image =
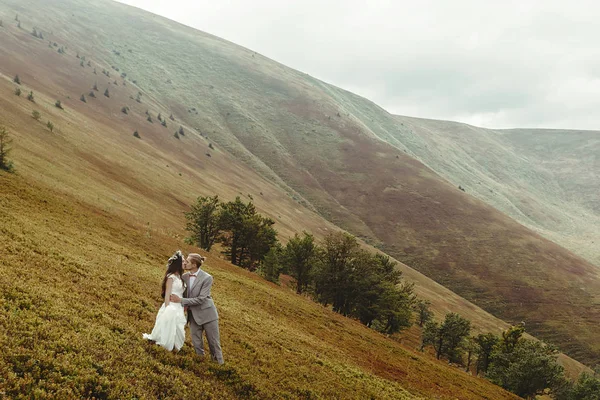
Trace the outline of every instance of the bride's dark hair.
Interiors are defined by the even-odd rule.
[[[177,274],[180,278],[183,274],[183,257],[182,252],[178,251],[168,260],[167,269],[162,283],[162,287],[161,298],[164,299],[166,291],[166,285],[168,277],[172,274]]]

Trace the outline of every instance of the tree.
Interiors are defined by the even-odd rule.
[[[13,81],[18,84],[19,84],[20,86],[21,82],[19,75],[18,74],[14,77]]]
[[[554,347],[535,340],[520,339],[510,352],[501,352],[495,355],[488,372],[487,378],[494,383],[522,397],[531,398],[538,394],[542,394],[545,389],[555,390],[563,384],[563,367],[557,364],[558,350]]]
[[[268,252],[277,242],[277,233],[273,227],[275,222],[271,218],[266,218],[257,213],[255,207],[252,202],[246,204],[242,202],[239,196],[234,201],[223,204],[220,216],[219,223],[220,228],[227,233],[221,235],[220,240],[225,247],[225,254],[229,255],[231,263],[252,270],[262,261]]]
[[[334,311],[346,316],[350,314],[352,307],[355,294],[351,292],[352,280],[355,276],[351,273],[354,267],[353,262],[358,255],[359,249],[359,245],[355,237],[343,232],[335,232],[326,236],[323,241],[320,264],[315,276],[315,293],[318,301],[322,304],[327,305],[331,304]]]
[[[4,126],[0,126],[0,169],[5,171],[12,172],[14,169],[13,163],[8,158],[8,156],[11,151],[12,138],[10,138],[9,132]]]
[[[21,96],[22,93],[20,88],[17,87],[15,90],[15,95],[20,96]]]
[[[279,283],[279,277],[282,269],[281,260],[283,251],[281,246],[273,246],[265,256],[259,270],[261,275],[267,280],[274,283]]]
[[[185,134],[184,130],[182,126],[180,126],[178,133],[181,135],[185,135]]]
[[[109,90],[108,88],[107,88],[104,93],[104,96],[109,97],[110,97]]]
[[[128,113],[128,107],[124,106],[121,108],[121,112],[127,115]]]
[[[466,360],[465,371],[469,373],[473,358],[477,353],[478,347],[476,337],[470,336],[472,337],[469,337],[465,340],[464,349],[466,353]]]
[[[94,83],[93,88],[94,91],[98,91],[97,83]]]
[[[299,295],[306,290],[312,281],[312,270],[316,261],[318,249],[314,241],[314,236],[304,231],[302,238],[297,234],[289,240],[284,250],[283,259],[283,265],[296,280],[296,291]]]
[[[161,124],[163,127],[167,127],[166,119],[163,119],[161,123]],[[176,136],[179,137],[179,135]]]
[[[52,132],[53,132],[54,128],[54,124],[50,121],[48,121],[47,124],[48,129]]]
[[[140,137],[140,136],[137,130],[135,132],[134,130],[133,136],[139,139]]]
[[[56,100],[55,104],[55,108],[56,107],[60,109],[64,109],[60,100]]]
[[[153,121],[150,115],[147,116],[147,121],[151,123],[153,123]]]
[[[498,336],[491,333],[484,334],[479,334],[475,339],[477,345],[477,349],[476,351],[478,356],[476,366],[476,375],[479,375],[480,372],[487,373],[492,357],[493,352],[497,346],[500,340]]]
[[[32,111],[32,116],[36,121],[40,119],[41,115],[39,111],[35,110]]]
[[[38,36],[38,34],[36,29],[35,26],[32,30],[32,35],[37,38]]]
[[[600,400],[600,378],[595,377],[592,375],[585,372],[580,375],[580,376],[576,383],[570,387],[569,393],[557,396],[557,400]]]
[[[423,327],[433,316],[433,312],[429,309],[431,304],[428,300],[417,300],[415,304],[414,309],[417,314],[417,318],[419,327]]]
[[[29,91],[31,92],[27,95],[27,99],[32,102],[35,102],[34,96],[32,91]]]
[[[176,139],[180,139],[180,138],[177,132],[176,133],[175,131],[174,136]]]
[[[219,225],[221,204],[217,195],[210,197],[198,197],[195,204],[191,206],[190,212],[184,213],[187,221],[186,230],[192,234],[187,240],[203,249],[209,251],[217,240],[221,230]]]
[[[520,324],[512,326],[505,331],[502,332],[501,351],[505,353],[509,353],[513,351],[513,350],[522,338],[525,331],[524,323],[520,323]]]
[[[92,98],[96,98],[96,96],[94,92],[95,91],[89,91],[91,92],[87,95]]]
[[[436,354],[436,358],[440,359],[442,356],[446,356],[451,362],[462,363],[463,344],[465,339],[469,335],[471,328],[470,321],[455,313],[446,314],[444,322],[440,325],[435,322],[430,322],[426,323],[423,333],[423,346],[429,344],[434,347]]]
[[[169,118],[173,121],[175,121],[175,119],[172,113]]]
[[[84,94],[82,94],[80,98],[80,102],[81,101],[85,103],[87,102]]]

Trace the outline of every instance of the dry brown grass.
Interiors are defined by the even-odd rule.
[[[222,341],[227,363],[223,368],[200,360],[193,354],[188,340],[181,354],[171,354],[144,342],[140,334],[151,329],[158,304],[157,293],[165,259],[181,242],[165,234],[147,235],[120,218],[28,180],[22,176],[0,173],[0,269],[0,341],[3,351],[0,361],[1,390],[9,397],[31,394],[40,398],[66,398],[78,396],[155,398],[160,395],[175,398],[414,398],[418,397],[448,399],[515,398],[494,385],[412,351],[356,322],[342,317],[285,288],[280,288],[210,255],[206,270],[215,276],[214,294],[221,316]]]

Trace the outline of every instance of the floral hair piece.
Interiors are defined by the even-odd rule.
[[[183,255],[181,251],[179,250],[178,250],[169,258],[168,263],[169,265],[174,261],[178,259],[183,259]]]

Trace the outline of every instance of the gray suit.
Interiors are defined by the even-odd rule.
[[[183,298],[181,302],[183,306],[188,306],[188,312],[187,318],[190,325],[192,340],[196,353],[203,356],[204,352],[203,332],[205,331],[212,359],[222,364],[223,360],[218,323],[218,313],[211,295],[211,288],[213,280],[213,276],[200,269],[196,272],[197,276],[192,287],[189,287],[190,274],[186,273],[182,277],[186,284],[186,290]]]

